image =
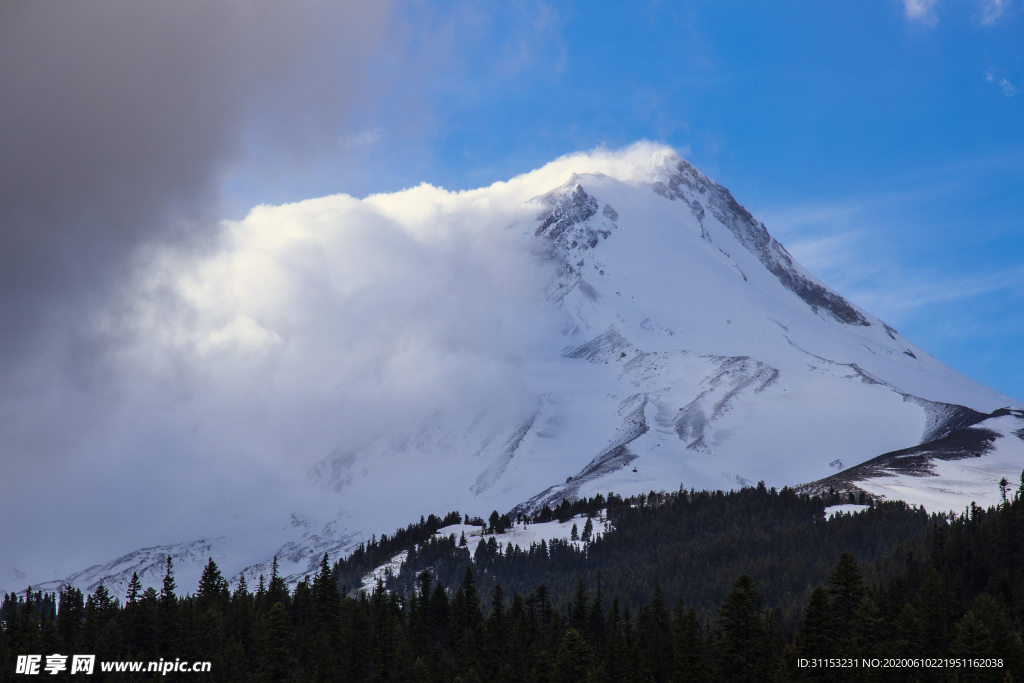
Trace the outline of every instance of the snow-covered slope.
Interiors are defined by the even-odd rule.
[[[244,571],[249,581],[268,570],[275,551],[292,580],[314,570],[320,554],[343,552],[371,532],[387,531],[429,512],[532,511],[559,501],[613,491],[622,495],[680,488],[733,488],[763,480],[770,486],[835,487],[948,508],[995,502],[1000,478],[1017,479],[1024,464],[1024,406],[951,370],[881,321],[850,303],[804,270],[728,192],[669,149],[640,144],[621,153],[570,157],[508,183],[457,194],[426,187],[363,200],[395,221],[425,221],[430,216],[409,215],[408,193],[433,193],[442,209],[435,220],[461,212],[497,211],[510,236],[550,268],[545,298],[558,323],[530,355],[511,359],[519,384],[514,392],[494,385],[491,399],[440,408],[428,421],[394,425],[359,448],[333,451],[310,470],[311,486],[329,494],[343,515],[288,525],[268,536],[263,556],[233,552],[234,539],[211,540],[207,549],[229,573]],[[70,579],[85,586],[108,576],[119,581],[152,564],[149,549]],[[319,221],[330,222],[333,205],[328,198],[315,205]],[[190,567],[195,544],[169,550]],[[912,453],[914,468],[892,465]]]
[[[624,494],[675,487],[728,488],[762,480],[781,487],[819,479],[884,453],[922,443],[967,408],[986,413],[1014,402],[950,370],[867,312],[859,310],[806,272],[729,193],[670,151],[656,151],[639,179],[620,180],[601,173],[574,173],[565,184],[530,201],[537,214],[510,227],[559,267],[547,296],[564,318],[560,353],[523,360],[520,371],[533,389],[533,400],[501,420],[485,412],[439,416],[436,422],[386,434],[358,451],[334,454],[313,468],[314,480],[345,498],[384,488],[399,470],[424,466],[420,475],[428,482],[441,452],[449,484],[444,492],[429,492],[452,506],[485,498],[496,509],[530,510],[562,499],[612,490]]]
[[[1024,410],[999,409],[987,415],[962,410],[957,422],[931,430],[918,445],[883,454],[834,475],[799,487],[803,491],[818,493],[833,489],[840,491],[863,490],[877,497],[899,499],[934,510],[954,510],[978,501],[993,502],[1003,477],[1014,489],[1024,457]]]

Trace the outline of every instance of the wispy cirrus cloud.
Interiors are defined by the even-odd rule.
[[[995,84],[999,86],[1006,97],[1012,97],[1018,93],[1020,89],[1014,85],[1004,77],[999,77],[988,71],[985,75],[987,81]]]
[[[383,128],[379,127],[365,130],[355,135],[347,136],[344,140],[344,146],[349,148],[370,147],[385,137],[385,132]]]
[[[896,270],[886,269],[887,275],[871,283],[865,283],[851,290],[850,295],[871,310],[887,311],[892,316],[934,305],[965,301],[1003,291],[1018,291],[1024,288],[1024,267],[1003,269],[986,275],[971,273],[952,279],[940,272]]]
[[[1009,4],[1009,0],[982,0],[982,10],[981,23],[984,25],[992,25],[996,23],[1003,14]]]
[[[934,9],[939,0],[903,0],[904,10],[905,17],[909,20],[918,22],[930,26],[937,24],[938,19]]]
[[[901,0],[904,8],[904,15],[907,20],[931,27],[938,23],[938,17],[936,11],[938,4],[938,0]],[[989,26],[995,25],[1003,16],[1009,5],[1009,0],[980,0],[981,10],[980,21],[982,25]]]
[[[955,256],[948,264],[928,255],[940,241],[962,242],[970,233],[930,223],[925,217],[903,215],[902,209],[915,204],[921,207],[942,202],[956,189],[948,182],[930,183],[915,191],[882,193],[853,200],[806,204],[759,211],[771,231],[797,260],[814,274],[862,307],[894,323],[926,314],[930,307],[966,302],[999,292],[1015,297],[1024,296],[1024,264],[1016,263],[1000,267],[986,262],[983,267],[971,267]]]

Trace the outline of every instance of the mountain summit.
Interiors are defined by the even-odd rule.
[[[824,479],[881,455],[924,444],[994,419],[1007,422],[960,454],[987,458],[957,465],[956,483],[948,483],[937,460],[903,473],[899,466],[843,478],[841,488],[931,505],[953,505],[956,498],[991,500],[1000,476],[1018,477],[1024,451],[1013,427],[1021,415],[1014,402],[950,370],[866,311],[862,311],[807,272],[730,193],[670,150],[657,150],[636,177],[620,179],[601,172],[574,172],[564,184],[527,202],[537,214],[512,226],[556,267],[546,297],[563,319],[559,356],[526,359],[520,371],[533,389],[530,403],[496,421],[485,409],[384,435],[360,450],[331,455],[311,471],[315,482],[343,494],[349,487],[384,486],[371,481],[420,460],[443,465],[459,496],[486,497],[494,508],[523,511],[568,498],[611,490],[626,493],[677,487],[726,488],[764,480],[770,485],[794,485]]]
[[[1024,465],[1024,406],[951,370],[877,318],[843,298],[803,268],[731,194],[671,150],[644,143],[622,152],[569,156],[533,173],[487,188],[455,194],[427,186],[362,200],[393,220],[426,223],[485,212],[491,224],[502,224],[508,239],[542,266],[545,316],[531,353],[509,359],[517,386],[493,385],[490,395],[441,406],[426,419],[391,425],[358,447],[336,449],[309,469],[310,485],[334,502],[337,516],[315,518],[296,513],[272,542],[226,540],[183,543],[180,567],[202,546],[207,555],[222,547],[221,567],[253,577],[269,571],[268,559],[276,553],[284,573],[301,578],[325,552],[343,553],[371,532],[394,528],[428,512],[531,512],[560,501],[612,491],[624,495],[656,490],[736,488],[754,483],[868,494],[947,510],[996,501],[999,479],[1017,480]],[[152,565],[131,555],[73,578],[84,587]],[[343,219],[331,197],[315,205],[318,222]],[[409,205],[411,196],[424,197],[444,209],[419,214]],[[289,207],[263,208],[266,221]],[[149,553],[146,557],[178,553],[176,546]]]

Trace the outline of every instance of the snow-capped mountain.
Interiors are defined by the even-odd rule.
[[[85,587],[126,583],[133,570],[153,585],[153,567],[170,552],[184,587],[210,554],[230,573],[245,573],[251,586],[275,553],[290,581],[312,572],[324,551],[337,555],[372,533],[402,525],[428,512],[533,511],[566,498],[689,488],[728,489],[756,483],[819,490],[860,491],[944,510],[997,501],[999,479],[1018,480],[1024,464],[1024,406],[951,370],[868,312],[858,308],[807,272],[731,194],[671,150],[641,144],[618,155],[570,157],[529,175],[474,192],[446,194],[447,212],[478,211],[482,204],[507,215],[506,232],[547,266],[546,306],[559,323],[530,356],[512,359],[520,386],[513,392],[494,385],[493,400],[439,409],[427,421],[394,425],[358,448],[334,450],[309,470],[310,484],[347,512],[327,519],[297,515],[270,533],[253,528],[254,539],[265,533],[262,555],[232,538],[142,550],[67,579]],[[399,216],[404,193],[363,200]],[[329,197],[317,209],[330,220]]]

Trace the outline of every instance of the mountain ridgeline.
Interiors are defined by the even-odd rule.
[[[855,502],[838,493],[816,496],[758,486],[730,492],[686,491],[585,499],[542,510],[529,521],[538,525],[550,519],[606,520],[610,526],[580,547],[557,542],[527,549],[501,547],[502,534],[514,521],[498,514],[470,521],[493,533],[471,550],[443,533],[460,515],[432,516],[360,547],[359,552],[332,564],[325,555],[318,570],[290,590],[275,568],[251,589],[243,579],[233,591],[211,558],[194,594],[178,595],[172,562],[167,560],[162,591],[132,583],[123,601],[101,586],[87,596],[72,586],[53,593],[6,594],[0,609],[0,681],[15,681],[14,658],[22,653],[95,653],[99,661],[175,659],[212,662],[210,681],[348,681],[598,683],[712,681],[1005,681],[1024,677],[1024,600],[1024,476],[1013,494],[1002,481],[1000,505],[983,509],[973,506],[958,515],[929,513],[902,503],[860,498],[862,512],[825,517],[825,505]],[[357,573],[397,552],[408,553],[399,573],[366,589],[349,590]],[[800,665],[825,658],[859,664],[838,670]],[[196,674],[136,675],[131,680],[197,680]],[[99,672],[86,680],[127,680],[123,674]],[[961,664],[922,665],[924,658]]]
[[[558,188],[544,187],[521,205],[532,210],[532,217],[512,222],[509,230],[554,267],[544,295],[563,323],[553,340],[560,357],[526,357],[517,373],[533,395],[519,409],[497,418],[485,405],[397,429],[356,450],[336,452],[310,470],[315,483],[347,500],[394,484],[394,468],[375,472],[386,463],[441,460],[446,479],[441,488],[452,507],[479,509],[482,503],[514,518],[614,490],[628,496],[685,485],[708,490],[750,486],[755,482],[821,495],[830,491],[960,510],[970,502],[995,503],[994,482],[1019,472],[1024,463],[1024,407],[957,374],[810,274],[731,193],[671,150],[647,150],[628,167],[581,162]],[[418,509],[438,509],[424,499]]]
[[[126,551],[75,573],[14,573],[17,591],[30,582],[47,594],[70,584],[89,594],[101,585],[122,596],[136,573],[143,588],[160,588],[168,554],[184,581],[194,584],[212,556],[233,586],[271,576],[272,562],[289,591],[317,572],[326,553],[342,587],[355,594],[371,570],[401,596],[413,590],[422,572],[455,591],[472,561],[479,590],[531,595],[542,583],[555,601],[569,598],[579,580],[637,612],[658,582],[664,594],[712,617],[737,576],[747,572],[788,629],[844,549],[853,553],[871,580],[892,576],[885,559],[931,524],[922,512],[1002,505],[995,482],[1016,478],[1024,466],[1024,406],[955,372],[815,277],[731,193],[670,149],[644,142],[622,151],[575,155],[495,186],[457,193],[429,187],[370,198],[331,197],[303,202],[301,216],[290,206],[260,208],[257,224],[238,223],[239,235],[300,221],[310,246],[332,254],[320,233],[338,236],[373,215],[413,237],[466,223],[484,243],[501,229],[501,254],[531,265],[529,286],[517,295],[529,318],[503,319],[505,307],[494,305],[494,329],[525,331],[531,343],[512,349],[466,340],[505,383],[463,396],[459,381],[436,389],[446,398],[404,418],[382,416],[380,431],[354,438],[328,405],[309,414],[324,417],[322,451],[290,454],[287,462],[302,462],[310,481],[258,521],[245,519],[222,535],[216,524],[169,543]],[[486,515],[493,509],[502,525],[588,512],[593,529],[584,549],[572,539],[509,549],[501,534],[471,548],[439,532],[464,513],[429,517],[390,536],[380,534],[432,510]],[[821,518],[826,500],[851,498],[875,506],[854,520]],[[287,274],[294,266],[291,256],[260,252]],[[345,266],[325,256],[324,274]],[[288,345],[289,334],[267,328]]]

